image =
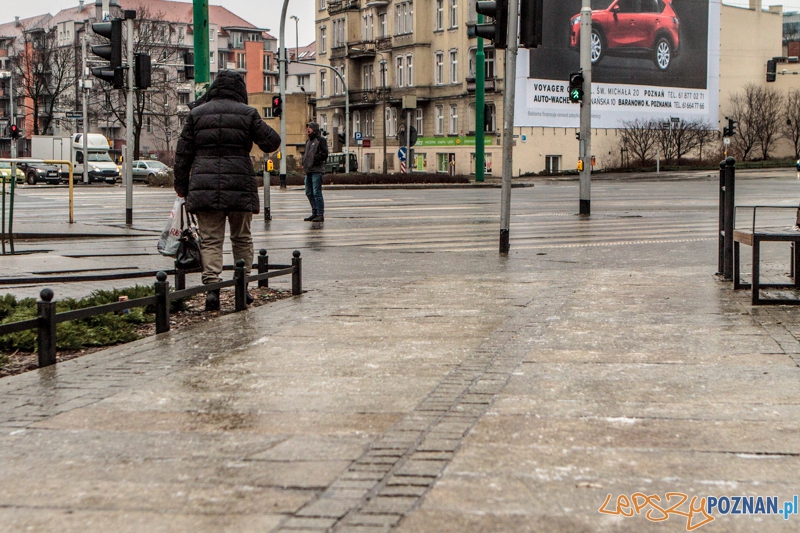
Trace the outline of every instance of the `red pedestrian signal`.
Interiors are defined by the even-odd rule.
[[[19,128],[16,124],[12,124],[10,127],[10,137],[13,139],[18,139],[20,136],[20,132]]]
[[[272,117],[276,118],[280,117],[282,113],[282,100],[280,95],[275,95],[272,99]]]

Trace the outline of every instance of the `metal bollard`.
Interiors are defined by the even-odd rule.
[[[167,274],[163,271],[159,271],[156,276],[155,289],[156,303],[155,307],[156,323],[156,333],[162,333],[170,330],[170,311],[168,293],[169,295],[169,283],[167,280]]]
[[[38,363],[40,368],[51,365],[56,364],[56,302],[52,301],[54,296],[53,290],[46,288],[40,292],[40,299],[37,303],[38,317],[39,321],[38,332]]]
[[[268,257],[266,249],[260,249],[258,259],[258,274],[268,273]],[[258,287],[269,287],[269,279],[258,280]]]
[[[724,280],[729,281],[733,279],[733,244],[735,193],[735,166],[736,160],[732,157],[728,157],[725,161],[725,172],[724,233],[724,247],[723,276]]]
[[[235,289],[235,312],[243,311],[247,309],[246,297],[247,279],[245,267],[245,261],[239,258],[236,262],[234,272],[234,279],[236,280]]]
[[[293,252],[292,265],[293,270],[292,275],[292,295],[298,295],[302,294],[302,260],[300,251],[296,250]]]
[[[176,263],[175,270],[175,286],[176,290],[184,290],[186,287],[186,270],[177,267]]]

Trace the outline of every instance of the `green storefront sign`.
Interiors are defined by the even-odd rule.
[[[427,147],[448,147],[469,146],[474,147],[476,143],[474,136],[462,136],[457,137],[419,137],[414,147],[414,148]],[[485,145],[492,145],[492,139],[487,136],[485,139]]]

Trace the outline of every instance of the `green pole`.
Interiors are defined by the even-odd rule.
[[[476,182],[484,182],[485,158],[485,141],[484,137],[485,127],[484,104],[485,106],[485,59],[483,38],[478,37],[477,41],[476,64],[476,101],[475,105],[476,119],[476,123],[475,166]],[[484,16],[479,14],[477,22],[482,24]]]
[[[208,89],[210,79],[209,56],[209,17],[208,0],[193,0],[194,51],[195,77],[195,98],[200,98]]]

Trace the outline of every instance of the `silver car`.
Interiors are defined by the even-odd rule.
[[[153,160],[137,160],[133,162],[133,168],[132,172],[134,181],[147,181],[149,177],[166,176],[171,172],[171,169],[161,162]]]

